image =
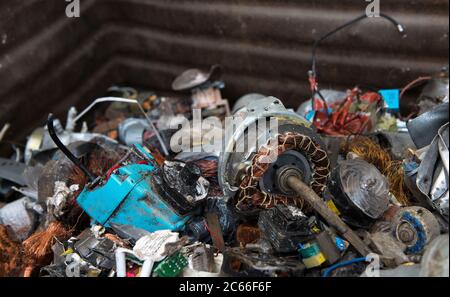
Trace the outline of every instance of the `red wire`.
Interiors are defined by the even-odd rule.
[[[106,175],[106,180],[108,180],[114,171],[118,169],[124,165],[116,165],[114,166],[108,170],[107,174]],[[148,165],[149,163],[147,161],[143,160],[141,161],[140,161],[136,164],[143,165]]]
[[[121,165],[116,165],[114,166],[108,170],[106,177],[106,180],[109,180],[110,177],[115,170],[123,166]]]
[[[423,81],[427,81],[432,79],[432,77],[431,76],[428,76],[424,77],[419,77],[413,81],[407,84],[402,90],[399,98],[401,99],[406,92],[418,83]]]

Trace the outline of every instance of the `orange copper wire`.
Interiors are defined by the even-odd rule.
[[[330,174],[330,163],[326,152],[322,149],[308,136],[296,133],[285,133],[277,136],[278,145],[271,148],[270,139],[267,145],[262,147],[259,152],[253,156],[252,163],[246,176],[244,176],[240,185],[240,192],[237,196],[236,207],[241,210],[247,210],[253,207],[261,208],[265,209],[270,208],[279,203],[296,205],[298,207],[305,210],[305,205],[302,199],[289,197],[282,195],[275,195],[264,193],[259,190],[259,181],[265,173],[271,164],[262,161],[275,151],[279,155],[289,150],[296,150],[302,152],[311,163],[313,171],[312,180],[310,185],[313,190],[320,195],[326,187],[326,183]]]
[[[203,176],[207,178],[217,176],[218,166],[218,161],[216,160],[200,160],[193,162],[201,169],[202,175]]]
[[[348,141],[346,151],[346,153],[350,152],[357,155],[373,165],[388,179],[390,191],[400,203],[406,206],[410,204],[409,193],[404,183],[404,171],[402,161],[392,159],[389,153],[377,143],[369,138],[360,136],[358,136]]]
[[[12,240],[9,236],[6,227],[0,224],[0,277],[15,277],[20,276],[21,272],[23,269],[23,256],[21,252],[20,244]]]
[[[72,230],[67,229],[61,222],[55,221],[51,222],[46,230],[40,231],[35,233],[23,242],[22,246],[25,254],[27,258],[27,268],[26,270],[27,274],[31,275],[30,270],[44,265],[48,262],[52,255],[51,247],[55,242],[56,240],[63,241],[69,239],[72,233]]]

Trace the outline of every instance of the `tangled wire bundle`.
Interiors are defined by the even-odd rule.
[[[264,146],[253,156],[250,168],[240,185],[240,192],[237,196],[236,208],[242,211],[248,211],[255,207],[265,209],[270,208],[279,203],[295,205],[301,209],[306,210],[303,200],[281,195],[275,195],[261,192],[258,187],[260,180],[268,169],[271,163],[262,162],[276,150],[279,155],[289,150],[295,150],[303,154],[309,160],[312,171],[312,179],[310,185],[313,190],[320,196],[326,187],[327,180],[330,174],[330,163],[326,152],[309,136],[297,133],[290,132],[277,135],[278,141],[278,145],[271,148],[270,141]]]
[[[380,145],[369,138],[360,136],[353,139],[347,145],[346,152],[351,152],[357,155],[373,165],[388,179],[390,191],[400,203],[406,206],[410,205],[410,200],[408,196],[409,192],[404,183],[404,170],[402,161],[398,160],[393,160],[388,152],[381,147]]]
[[[53,221],[46,230],[37,232],[23,242],[23,248],[24,252],[27,257],[27,268],[25,269],[24,276],[30,276],[34,269],[47,264],[48,259],[52,257],[52,252],[51,248],[56,240],[63,241],[69,239],[73,231],[74,230],[68,230],[61,222]]]

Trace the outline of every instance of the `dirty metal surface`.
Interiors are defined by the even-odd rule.
[[[37,125],[42,124],[50,111],[63,118],[68,107],[75,104],[80,110],[114,83],[145,87],[160,92],[169,91],[173,79],[184,70],[192,67],[209,69],[210,65],[218,63],[224,66],[224,80],[227,84],[224,94],[232,102],[245,93],[256,92],[281,98],[287,106],[296,108],[309,94],[306,74],[310,67],[311,46],[314,39],[343,23],[363,13],[367,4],[364,0],[208,0],[85,0],[81,1],[81,18],[66,18],[65,11],[67,2],[59,0],[31,0],[25,1],[2,0],[0,6],[0,126],[7,122],[13,124],[6,139],[22,139]],[[387,88],[400,87],[414,78],[435,72],[448,63],[449,2],[445,0],[382,0],[382,11],[398,19],[407,28],[408,37],[402,40],[392,26],[382,19],[370,19],[335,36],[321,45],[318,54],[319,79],[322,87],[348,88],[356,84]]]

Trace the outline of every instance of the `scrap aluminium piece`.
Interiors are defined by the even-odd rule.
[[[414,143],[416,144],[417,148],[421,149],[427,146],[432,142],[434,137],[438,134],[442,126],[449,122],[449,102],[446,102],[437,106],[430,110],[413,119],[408,121],[407,124],[408,131]]]
[[[40,215],[44,212],[41,206],[35,201],[27,197],[24,197],[20,199],[10,203],[1,208],[0,209],[0,224],[10,227],[13,232],[15,236],[19,241],[23,241],[29,237],[34,231],[38,227]]]
[[[223,254],[219,253],[215,253],[215,249],[209,245],[203,243],[197,242],[190,245],[186,245],[182,247],[181,252],[188,260],[188,266],[183,269],[181,276],[184,277],[221,277],[221,269],[223,261]]]
[[[3,179],[18,185],[23,186],[27,183],[23,175],[24,172],[27,166],[23,163],[14,161],[9,159],[1,158],[0,159],[0,180]]]
[[[423,277],[449,277],[449,238],[448,234],[443,234],[438,237],[428,244],[421,263],[421,271],[420,275]]]
[[[96,237],[90,229],[86,229],[78,236],[74,245],[74,249],[80,256],[84,260],[98,268],[104,270],[110,270],[114,268],[115,264],[115,250],[116,246],[114,242],[110,240],[105,237]]]
[[[290,204],[297,204],[297,200],[272,192],[274,177],[263,178],[266,172],[273,173],[281,166],[294,163],[303,173],[303,179],[320,195],[324,192],[330,172],[330,164],[325,147],[320,138],[310,127],[310,123],[297,114],[286,109],[279,99],[272,97],[266,97],[250,102],[235,113],[232,122],[236,124],[236,128],[231,132],[227,126],[224,149],[220,157],[218,175],[220,184],[227,198],[234,197],[234,204],[240,212],[249,214],[270,208],[279,203]]]
[[[89,133],[85,131],[74,132],[76,122],[75,117],[77,111],[71,108],[68,113],[66,127],[63,127],[60,121],[56,119],[54,121],[55,132],[65,146],[77,142],[88,142],[94,139],[101,139],[108,143],[108,142],[114,144],[116,141],[101,134],[95,133]],[[48,130],[43,127],[39,127],[32,132],[26,144],[24,155],[25,163],[28,164],[32,161],[33,157],[40,153],[48,152],[57,149],[57,147],[54,143],[50,135]]]
[[[401,242],[406,245],[406,252],[411,253],[419,253],[423,251],[426,245],[440,234],[440,227],[438,222],[434,215],[425,208],[415,206],[411,207],[402,208],[395,216],[392,223],[392,229],[395,237]]]
[[[267,96],[257,93],[249,93],[251,94],[247,94],[239,98],[234,104],[231,112],[234,114],[239,110],[246,106],[251,102],[258,101],[256,100],[262,99],[267,97]]]
[[[357,227],[367,227],[376,220],[380,218],[389,206],[389,187],[386,178],[372,165],[359,158],[344,161],[333,171],[329,186],[333,201],[339,210],[343,215],[343,219],[348,223]]]
[[[301,261],[298,261],[297,257],[277,257],[270,254],[260,253],[252,249],[230,248],[224,251],[224,261],[222,267],[223,273],[229,276],[238,277],[299,277],[304,275],[305,267]]]
[[[420,202],[429,208],[437,210],[445,219],[448,224],[449,216],[449,125],[448,122],[440,128],[430,145],[418,152],[420,165],[415,161],[411,161],[405,165],[406,184],[411,191]]]
[[[410,258],[405,254],[406,245],[393,236],[392,232],[387,231],[389,232],[379,231],[372,233],[367,233],[366,241],[370,242],[370,246],[379,256],[380,254],[380,259],[385,266],[390,267],[396,267],[405,263],[410,262]]]
[[[213,272],[215,267],[214,258],[214,253],[212,248],[205,245],[205,244],[201,244],[197,247],[195,247],[190,258],[192,264],[192,268],[197,271],[212,272]]]

